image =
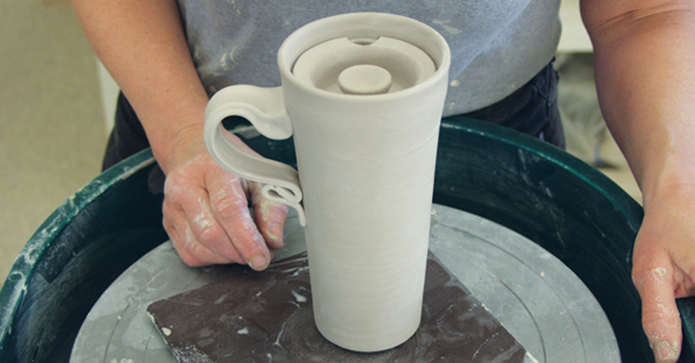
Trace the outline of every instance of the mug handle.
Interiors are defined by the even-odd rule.
[[[288,205],[297,210],[301,227],[306,226],[305,212],[301,203],[303,197],[297,171],[288,165],[247,152],[231,142],[225,135],[221,121],[230,116],[239,116],[245,118],[262,134],[271,139],[280,140],[289,138],[293,134],[292,125],[284,105],[284,99],[281,87],[268,88],[245,85],[234,85],[222,89],[211,98],[206,108],[205,115],[204,140],[209,153],[216,162],[226,170],[248,180],[263,183],[261,190],[263,196],[268,200]]]

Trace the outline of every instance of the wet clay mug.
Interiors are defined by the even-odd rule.
[[[413,335],[420,323],[428,244],[436,153],[440,123],[447,88],[450,51],[443,37],[427,25],[406,17],[380,13],[351,13],[322,19],[305,25],[290,35],[279,49],[278,60],[282,87],[264,88],[247,85],[235,85],[222,89],[212,97],[206,109],[205,142],[212,157],[225,169],[247,179],[264,183],[262,193],[268,199],[297,208],[301,224],[305,227],[315,322],[321,334],[336,345],[355,351],[370,352],[385,350],[403,343]],[[228,140],[220,122],[229,115],[247,118],[261,134],[273,139],[294,138],[298,169],[242,151]]]

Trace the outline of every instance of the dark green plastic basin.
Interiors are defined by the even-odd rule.
[[[632,246],[643,215],[641,207],[613,182],[586,164],[556,148],[534,139],[500,127],[464,118],[448,118],[443,121],[435,183],[434,202],[471,212],[499,223],[531,239],[558,257],[578,275],[593,293],[605,311],[618,339],[623,362],[654,362],[640,323],[640,299],[632,284],[630,275]],[[67,362],[75,338],[84,319],[95,302],[116,277],[143,255],[168,239],[161,225],[161,182],[152,171],[156,165],[148,149],[105,172],[78,192],[49,217],[27,244],[14,265],[0,293],[0,362]],[[294,164],[293,142],[256,138],[246,141],[255,149],[267,157]],[[687,337],[682,362],[692,362],[694,302],[682,299],[679,303]]]

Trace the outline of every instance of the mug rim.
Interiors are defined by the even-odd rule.
[[[284,40],[278,51],[277,60],[282,80],[286,81],[308,93],[321,97],[358,100],[362,102],[377,101],[383,101],[390,98],[405,97],[412,93],[416,93],[429,89],[448,76],[451,60],[450,49],[444,37],[432,27],[420,21],[401,15],[377,12],[351,12],[332,16],[316,20],[306,24],[293,32]],[[309,86],[293,74],[292,69],[298,58],[308,50],[315,46],[330,40],[343,37],[352,38],[375,38],[386,36],[407,42],[419,48],[431,58],[436,67],[434,74],[423,82],[415,86],[392,93],[378,94],[368,96],[336,93]]]

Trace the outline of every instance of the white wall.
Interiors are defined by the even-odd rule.
[[[99,71],[99,78],[101,86],[102,99],[106,133],[109,134],[113,127],[117,96],[119,92],[119,87],[111,76],[101,62],[97,58],[97,62]]]
[[[592,52],[592,46],[588,35],[582,23],[579,11],[579,0],[561,0],[560,16],[562,21],[562,35],[561,37],[558,52]]]

